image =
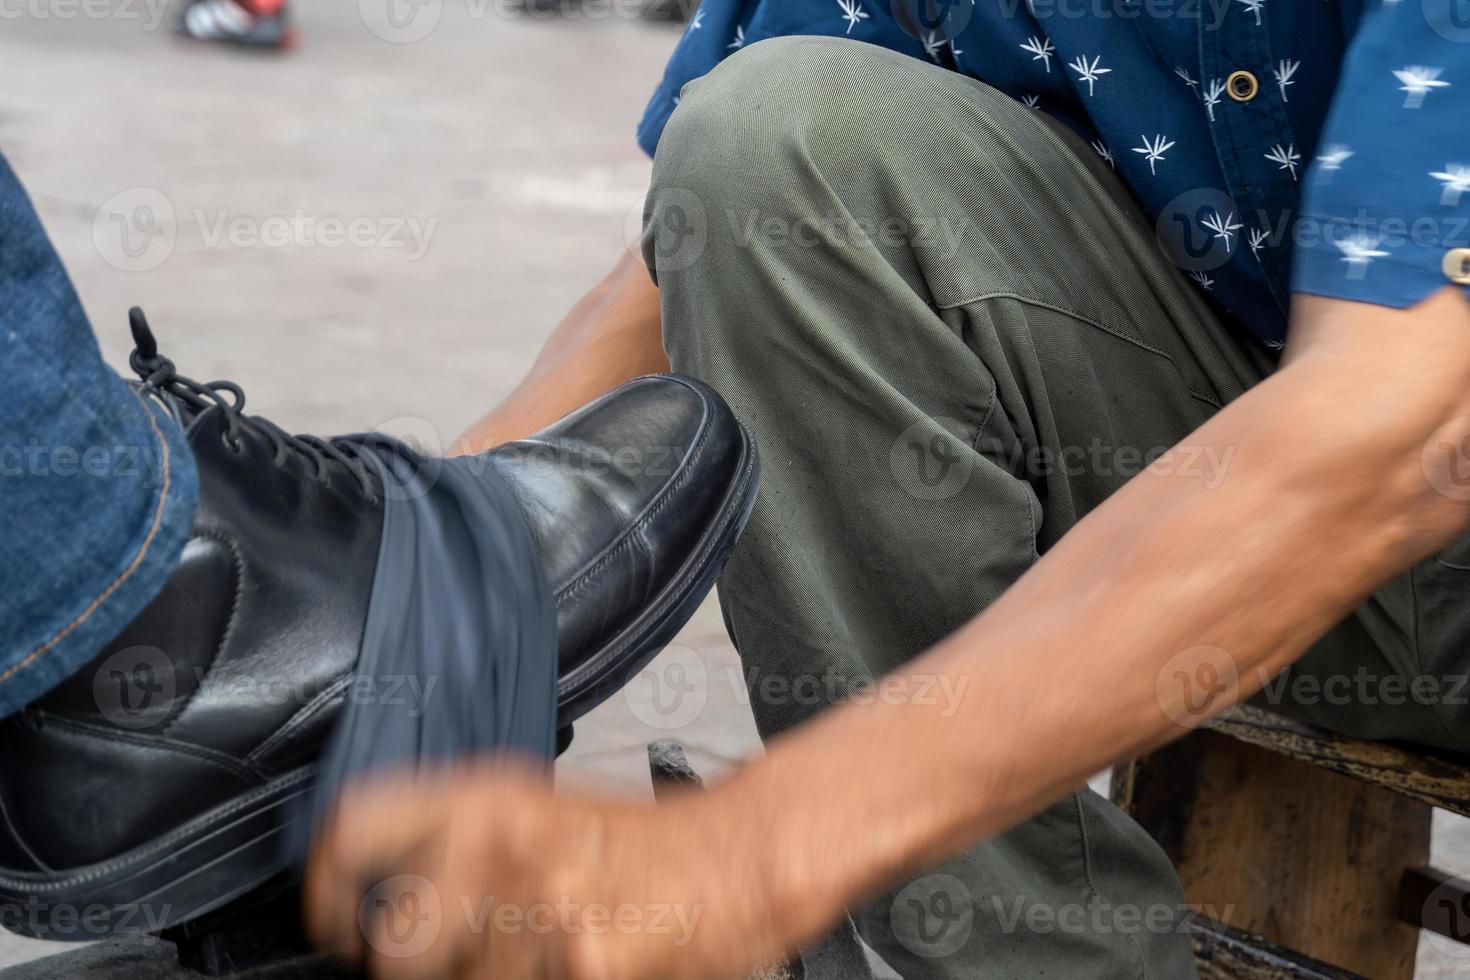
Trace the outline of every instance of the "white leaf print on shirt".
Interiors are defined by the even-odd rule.
[[[1202,224],[1213,233],[1212,237],[1220,239],[1224,242],[1227,254],[1232,251],[1232,238],[1238,230],[1244,227],[1242,223],[1236,222],[1233,211],[1229,212],[1223,220],[1217,211],[1211,211],[1210,215],[1203,219]]]
[[[1269,152],[1264,155],[1267,159],[1278,164],[1278,170],[1289,170],[1294,181],[1297,179],[1297,167],[1300,163],[1301,157],[1292,144],[1285,147],[1277,143]]]
[[[1028,108],[1039,109],[1039,102],[1040,96],[1036,94],[1023,95],[1023,102]]]
[[[1156,163],[1164,160],[1163,154],[1175,145],[1174,141],[1167,141],[1165,136],[1157,133],[1152,143],[1147,136],[1141,136],[1143,146],[1132,148],[1133,152],[1144,154],[1150,165],[1151,174],[1156,175]]]
[[[1444,171],[1429,173],[1431,177],[1442,182],[1444,186],[1441,198],[1441,205],[1455,207],[1459,205],[1461,196],[1470,191],[1470,167],[1462,164],[1448,163]]]
[[[1115,164],[1112,152],[1101,140],[1095,140],[1091,143],[1092,147],[1099,155],[1111,168],[1115,169]]]
[[[737,26],[736,34],[734,40],[728,45],[728,49],[742,49],[746,42],[746,36],[743,26]]]
[[[1215,78],[1201,96],[1207,110],[1208,117],[1211,122],[1215,121],[1215,108],[1220,102],[1225,90],[1225,85],[1223,81]]]
[[[1409,66],[1392,72],[1402,84],[1399,90],[1407,93],[1403,108],[1421,108],[1428,93],[1433,89],[1449,87],[1452,83],[1439,79],[1444,69],[1419,66]]]
[[[1183,80],[1192,90],[1198,91],[1198,81],[1192,78],[1187,70],[1182,67],[1175,67],[1175,74]]]
[[[1255,26],[1262,26],[1262,9],[1266,0],[1236,0],[1245,7],[1247,11],[1254,14],[1255,20]]]
[[[935,30],[922,32],[921,41],[927,55],[937,62],[939,61],[939,53],[948,42]]]
[[[689,26],[689,31],[693,31],[702,29],[705,11],[702,8],[695,11]]]
[[[1050,74],[1050,60],[1055,52],[1055,48],[1050,38],[1033,36],[1019,46],[1026,51],[1033,53],[1032,61],[1043,60],[1046,73]]]
[[[1316,158],[1319,173],[1328,174],[1341,170],[1344,162],[1355,153],[1345,144],[1332,144]]]
[[[1278,64],[1273,73],[1282,97],[1283,102],[1289,101],[1286,88],[1296,83],[1293,78],[1300,66],[1300,61],[1287,60],[1283,59]]]
[[[1113,72],[1111,68],[1099,67],[1100,55],[1093,57],[1090,64],[1085,55],[1080,55],[1073,62],[1069,63],[1069,67],[1079,73],[1079,81],[1087,82],[1089,90],[1089,97],[1093,97],[1095,83],[1102,75]]]
[[[1258,259],[1260,250],[1264,245],[1268,243],[1269,235],[1264,229],[1252,228],[1250,234],[1249,246],[1253,255]]]
[[[843,18],[848,24],[846,33],[851,34],[852,30],[860,21],[869,19],[869,14],[862,9],[861,0],[837,0],[838,4],[842,11]]]
[[[1211,291],[1216,281],[1209,277],[1207,273],[1198,269],[1197,271],[1191,272],[1190,277],[1196,281],[1201,287],[1207,291]]]
[[[1354,237],[1337,241],[1336,245],[1343,254],[1342,261],[1348,264],[1347,279],[1358,280],[1365,278],[1368,267],[1376,258],[1386,256],[1390,253],[1377,249],[1381,239],[1360,231]]]

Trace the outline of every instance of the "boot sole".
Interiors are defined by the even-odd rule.
[[[20,935],[44,940],[91,941],[111,936],[153,934],[197,918],[230,903],[289,869],[283,855],[285,834],[303,812],[314,781],[315,766],[307,766],[280,777],[206,813],[143,846],[101,863],[61,872],[20,872],[0,870],[0,927]],[[755,442],[742,425],[742,457],[739,476],[724,499],[719,518],[663,592],[632,624],[572,673],[558,680],[558,721],[563,728],[611,696],[658,653],[690,619],[713,587],[755,505],[759,468]]]
[[[314,765],[288,773],[203,815],[153,841],[113,859],[65,872],[0,872],[0,926],[11,932],[37,939],[64,941],[91,941],[111,936],[152,934],[205,914],[246,894],[284,870],[283,834],[300,813],[315,778]]]

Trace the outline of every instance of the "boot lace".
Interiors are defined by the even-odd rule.
[[[328,483],[329,468],[333,463],[344,467],[356,480],[371,501],[377,498],[376,467],[364,463],[363,454],[369,451],[361,439],[339,437],[329,440],[308,434],[293,436],[266,418],[244,415],[245,394],[238,384],[222,380],[201,383],[178,374],[173,362],[159,353],[156,341],[142,310],[134,306],[128,313],[135,348],[128,359],[131,367],[141,380],[140,394],[158,394],[181,425],[186,427],[206,411],[218,409],[226,426],[220,437],[227,448],[236,453],[243,451],[240,432],[248,430],[264,436],[272,447],[272,463],[280,467],[293,453],[306,458],[313,465],[315,479]]]

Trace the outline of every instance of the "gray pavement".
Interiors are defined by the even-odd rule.
[[[625,16],[532,18],[502,0],[432,0],[396,8],[409,19],[387,20],[387,0],[310,0],[296,4],[303,45],[289,57],[257,56],[185,43],[170,36],[162,0],[19,0],[0,4],[0,146],[27,185],[73,276],[109,360],[122,368],[129,346],[124,313],[134,303],[147,309],[163,349],[190,377],[231,377],[246,386],[252,406],[293,431],[336,432],[379,427],[426,441],[447,441],[511,389],[560,315],[602,274],[628,240],[650,168],[631,133],[677,34]],[[561,781],[648,793],[644,745],[653,738],[679,738],[699,771],[713,776],[759,749],[735,657],[711,602],[648,674],[579,724],[577,742],[558,768]],[[1437,839],[1437,863],[1470,874],[1470,836],[1463,822],[1445,820]],[[1470,976],[1470,962],[1426,949],[1420,977]],[[0,934],[0,967],[49,953],[54,947]]]

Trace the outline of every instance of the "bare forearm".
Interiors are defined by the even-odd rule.
[[[1467,412],[1470,318],[1461,297],[1441,296],[1430,313],[1449,321],[1426,331],[1414,358],[1370,358],[1331,335],[1314,336],[1305,353],[1186,440],[1231,460],[1225,480],[1216,487],[1165,460],[1092,513],[988,611],[893,679],[894,691],[932,691],[929,678],[944,678],[955,699],[883,699],[841,709],[778,744],[726,789],[772,834],[771,861],[780,911],[806,939],[836,909],[1035,813],[1105,766],[1167,740],[1249,693],[1295,658],[1382,582],[1447,541],[1465,521],[1464,504],[1435,493],[1420,454],[1429,434]],[[1411,314],[1385,311],[1386,329],[1412,329]]]
[[[506,399],[466,433],[456,445],[456,454],[480,452],[503,442],[524,437],[634,377],[670,369],[662,345],[658,291],[637,253],[630,251],[623,254],[610,274],[569,312],[546,343],[528,375]]]

